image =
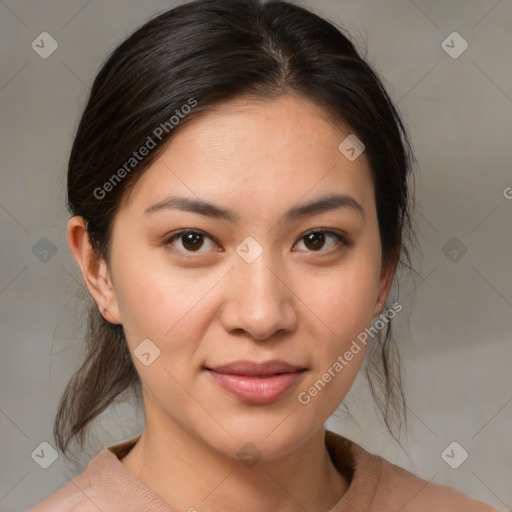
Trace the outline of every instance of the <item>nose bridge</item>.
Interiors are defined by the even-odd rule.
[[[282,262],[272,253],[270,248],[263,245],[251,237],[247,237],[236,249],[235,266],[232,277],[235,281],[236,294],[231,296],[230,313],[228,321],[231,328],[240,328],[245,330],[255,337],[260,339],[271,336],[276,330],[293,328],[295,320],[295,313],[293,309],[292,292],[285,284],[285,274],[282,267]]]
[[[282,290],[279,281],[276,276],[278,273],[276,267],[276,259],[271,253],[268,248],[253,260],[246,260],[241,256],[236,264],[236,271],[239,276],[242,287],[242,293],[249,293],[255,303],[261,300],[268,302],[278,299],[277,295],[282,295]]]

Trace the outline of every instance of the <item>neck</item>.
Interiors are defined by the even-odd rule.
[[[242,509],[246,512],[266,512],[273,509],[282,512],[301,512],[305,510],[329,512],[347,491],[348,483],[336,469],[325,446],[324,431],[322,427],[296,450],[280,458],[269,461],[259,461],[253,465],[246,465],[215,450],[187,431],[176,427],[170,433],[168,428],[154,427],[146,421],[146,427],[135,446],[121,461],[128,472],[143,483],[167,503],[179,510],[190,511],[228,512]]]

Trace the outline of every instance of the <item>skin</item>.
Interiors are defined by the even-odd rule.
[[[363,361],[365,347],[306,406],[298,402],[298,394],[316,382],[382,310],[388,296],[394,269],[383,268],[373,183],[365,154],[350,162],[337,148],[351,131],[331,123],[323,110],[299,96],[289,94],[267,101],[232,100],[180,126],[163,154],[142,175],[114,220],[109,266],[91,250],[82,217],[73,217],[68,224],[68,239],[71,251],[82,270],[88,289],[108,321],[123,324],[131,353],[144,339],[151,339],[161,353],[148,367],[132,357],[142,382],[146,426],[137,444],[121,462],[126,470],[179,510],[244,511],[328,511],[341,499],[349,484],[334,466],[324,445],[324,423],[345,397]],[[246,404],[220,388],[202,368],[242,360],[263,361],[279,359],[308,368],[295,387],[276,401],[265,405]],[[164,208],[147,215],[144,210],[171,195],[199,198],[238,212],[239,222],[207,218],[192,212]],[[334,192],[349,194],[363,206],[364,219],[351,208],[335,209],[285,223],[282,218],[288,209]],[[352,242],[346,247],[329,233],[316,249],[303,235],[319,227],[341,232]],[[262,255],[249,264],[234,250],[250,235],[263,247]],[[262,458],[251,468],[242,464],[236,453],[249,441],[256,446]],[[206,234],[197,250],[181,236],[168,243],[173,234],[182,229],[200,230]]]

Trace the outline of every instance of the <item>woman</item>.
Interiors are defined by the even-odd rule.
[[[397,265],[410,263],[404,239],[410,234],[409,176],[412,156],[406,133],[396,111],[377,76],[338,29],[305,9],[282,2],[261,3],[256,0],[203,0],[179,6],[146,23],[115,50],[97,76],[74,141],[68,169],[68,241],[94,302],[87,335],[88,355],[62,397],[55,425],[55,439],[65,454],[73,437],[83,441],[87,425],[123,392],[132,387],[143,401],[146,427],[138,437],[103,449],[77,478],[37,505],[32,511],[269,511],[491,511],[496,509],[448,487],[427,483],[322,426],[346,395],[360,369],[368,346],[380,359],[385,397],[379,404],[388,427],[405,412],[399,370],[391,336],[391,320],[403,305],[385,306]],[[376,401],[380,396],[368,370]]]

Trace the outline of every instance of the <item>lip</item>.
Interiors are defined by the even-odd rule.
[[[266,404],[276,401],[289,391],[298,381],[307,369],[303,367],[293,365],[281,360],[274,360],[261,363],[247,361],[239,361],[215,367],[204,367],[216,383],[233,396],[248,404]]]

